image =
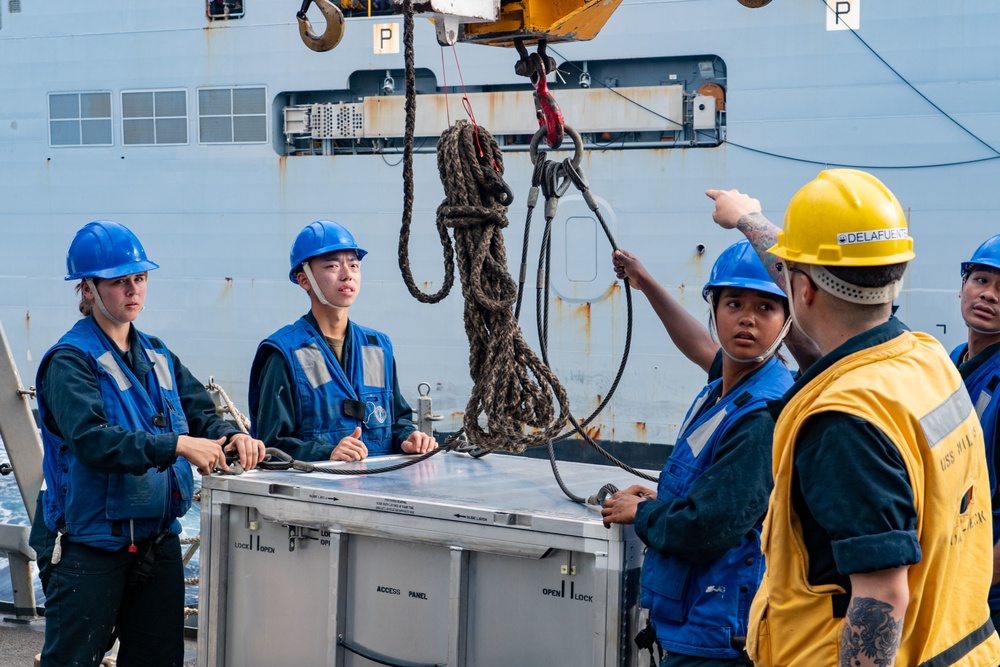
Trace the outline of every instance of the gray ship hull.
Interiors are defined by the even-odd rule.
[[[245,408],[249,364],[260,339],[305,312],[306,298],[287,279],[287,251],[297,231],[314,218],[333,218],[349,226],[369,253],[364,263],[363,291],[351,317],[393,335],[403,391],[414,406],[418,382],[429,382],[442,433],[459,429],[471,385],[460,296],[430,307],[411,299],[401,281],[395,253],[402,207],[400,135],[310,140],[289,133],[285,109],[313,104],[359,104],[402,95],[402,53],[373,54],[373,24],[400,23],[399,17],[350,18],[344,42],[332,53],[316,54],[301,46],[289,3],[251,2],[240,20],[209,21],[201,0],[6,4],[0,7],[0,193],[0,285],[0,314],[25,383],[31,385],[40,357],[77,318],[73,286],[63,281],[65,252],[75,230],[91,219],[116,219],[135,230],[160,268],[152,277],[147,307],[137,325],[160,336],[201,379],[214,378]],[[681,113],[676,119],[657,114],[638,130],[600,105],[564,107],[568,124],[589,123],[584,168],[620,246],[634,251],[692,314],[708,320],[700,293],[714,258],[736,238],[711,224],[707,188],[738,188],[760,198],[767,216],[778,223],[793,192],[827,165],[870,169],[895,192],[909,215],[917,256],[908,272],[898,315],[913,328],[933,333],[949,349],[967,335],[958,311],[959,265],[997,226],[996,185],[1000,179],[1000,5],[993,1],[852,0],[858,30],[831,29],[823,0],[782,0],[752,11],[731,0],[627,0],[594,41],[553,47],[566,81],[552,83],[556,97],[581,92],[580,73],[591,73],[593,91],[683,86]],[[577,415],[589,414],[605,394],[617,367],[626,325],[623,296],[591,214],[578,195],[567,195],[556,218],[550,355]],[[705,375],[674,350],[651,309],[637,294],[632,354],[619,391],[591,428],[598,440],[620,444],[624,459],[657,468]],[[416,25],[416,63],[421,94],[460,96],[459,78],[471,93],[490,95],[528,90],[527,82],[514,74],[511,50],[461,44],[441,54],[429,21]],[[443,277],[433,212],[442,198],[431,134],[418,139],[411,257],[416,281],[435,292]],[[524,138],[534,133],[535,119],[525,113],[522,131],[503,136],[507,180],[516,194],[507,235],[513,274],[532,169]],[[218,90],[262,90],[262,105],[240,118],[231,107],[232,137],[206,134],[216,118],[208,104]],[[700,130],[691,104],[703,80],[724,88],[724,104]],[[0,479],[0,522],[24,523],[16,491]],[[147,92],[184,100],[182,112],[135,111]],[[579,457],[578,445],[566,443],[560,456]],[[399,85],[388,96],[382,89],[389,73]],[[78,96],[76,117],[60,106]],[[530,315],[522,320],[530,341],[535,336]],[[531,284],[524,313],[534,313]],[[479,106],[479,117],[502,118]]]

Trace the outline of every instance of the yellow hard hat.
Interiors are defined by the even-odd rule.
[[[904,212],[897,199],[881,181],[866,172],[850,169],[831,169],[822,172],[794,195],[786,211],[783,230],[777,235],[777,244],[768,251],[782,259],[811,265],[865,267],[897,264],[914,259],[913,242],[909,236]]]

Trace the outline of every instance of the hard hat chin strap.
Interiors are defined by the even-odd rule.
[[[713,338],[718,342],[723,353],[732,360],[738,363],[758,363],[772,356],[784,340],[788,333],[792,324],[793,317],[790,314],[786,319],[782,328],[772,343],[762,354],[750,359],[739,358],[730,353],[722,343],[718,334],[715,313],[715,306],[714,291],[709,290],[708,301],[710,308],[710,332]]]
[[[831,273],[826,267],[819,265],[809,265],[811,276],[819,287],[837,298],[853,303],[875,305],[891,303],[898,297],[902,288],[902,278],[882,287],[861,287],[847,282]]]
[[[328,301],[319,286],[310,267],[309,260],[307,260],[302,263],[302,269],[306,276],[312,290],[321,304],[327,306],[333,306]]]
[[[92,278],[85,278],[84,281],[86,282],[94,296],[94,301],[102,315],[112,322],[118,324],[126,324],[126,323],[114,317],[107,309],[100,295]]]
[[[992,336],[996,336],[1000,334],[1000,330],[986,330],[977,328],[970,325],[966,324],[967,328],[975,332],[983,335]]]

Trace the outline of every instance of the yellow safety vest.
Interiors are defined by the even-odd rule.
[[[758,667],[838,666],[843,619],[833,617],[831,596],[846,592],[838,585],[811,586],[807,578],[809,564],[799,519],[793,510],[791,496],[795,444],[801,428],[812,415],[829,410],[854,415],[878,427],[898,449],[909,473],[917,516],[916,529],[923,559],[908,569],[909,597],[896,664],[900,667],[995,666],[1000,662],[1000,642],[990,622],[987,594],[992,576],[991,504],[982,432],[963,382],[941,345],[927,334],[905,332],[892,340],[847,356],[822,372],[788,400],[775,426],[773,457],[774,487],[762,534],[762,547],[766,560],[766,576],[751,606],[748,651]]]

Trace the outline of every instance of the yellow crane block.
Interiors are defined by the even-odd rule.
[[[466,23],[461,41],[487,44],[497,46],[511,46],[515,39],[523,39],[527,45],[542,39],[553,42],[590,40],[596,36],[623,0],[502,0],[498,21],[481,23]]]

